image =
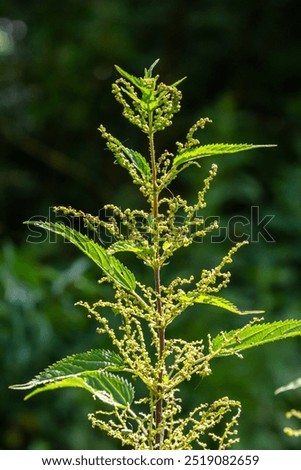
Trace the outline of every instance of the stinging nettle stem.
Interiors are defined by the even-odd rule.
[[[161,292],[160,270],[159,259],[159,235],[156,231],[159,213],[158,208],[157,172],[155,156],[154,137],[151,124],[150,124],[149,137],[149,146],[152,170],[153,197],[152,202],[152,211],[155,233],[154,242],[156,246],[155,257],[156,261],[154,269],[154,275],[155,289],[157,296],[156,306],[159,319],[162,319],[162,304],[160,296]],[[156,429],[159,428],[162,420],[163,404],[162,396],[163,374],[163,366],[162,364],[158,378],[158,390],[155,414],[155,419]],[[161,324],[158,330],[159,347],[158,350],[158,361],[161,362],[164,353],[165,345],[165,329]],[[164,431],[162,430],[157,432],[155,439],[156,447],[160,449],[164,436]],[[151,123],[153,117],[150,117],[150,123]]]

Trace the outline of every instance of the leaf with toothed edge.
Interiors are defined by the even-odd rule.
[[[92,350],[87,352],[71,355],[51,365],[29,382],[22,384],[12,385],[10,388],[18,390],[27,390],[36,388],[25,397],[25,400],[41,392],[62,388],[81,388],[87,390],[94,396],[103,402],[118,407],[125,407],[133,401],[134,393],[134,388],[127,380],[112,373],[124,370],[124,365],[123,360],[117,353],[106,350]]]
[[[268,323],[251,324],[239,329],[221,333],[212,340],[212,350],[216,353],[216,357],[232,355],[253,347],[259,346],[276,341],[292,337],[301,336],[301,320],[285,320]]]
[[[54,381],[37,388],[27,395],[24,400],[26,400],[42,392],[63,388],[81,388],[86,390],[91,393],[94,397],[107,404],[118,407],[124,408],[131,404],[134,398],[134,388],[126,379],[107,372],[90,371],[78,376],[71,376],[65,379]]]
[[[264,145],[242,144],[222,144],[216,144],[202,145],[190,148],[182,151],[174,158],[173,165],[175,167],[200,158],[208,157],[214,155],[219,155],[235,153],[248,150],[256,149],[258,148],[275,147],[275,145]]]
[[[40,221],[28,221],[24,223],[37,226],[53,232],[64,237],[77,247],[97,265],[101,268],[106,275],[127,290],[134,291],[136,287],[136,282],[134,274],[116,258],[108,253],[104,248],[93,240],[77,231],[59,222],[56,223]]]
[[[189,293],[182,296],[181,295],[180,300],[189,302],[190,303],[198,303],[216,306],[217,307],[222,308],[238,315],[261,314],[265,312],[260,310],[248,311],[241,311],[233,304],[228,300],[222,297],[208,294],[200,294],[194,295]]]
[[[97,349],[81,353],[79,353],[68,356],[56,362],[48,367],[33,379],[25,384],[14,385],[9,388],[18,389],[28,389],[51,382],[68,378],[78,376],[89,371],[97,371],[101,370],[106,371],[120,371],[124,369],[124,364],[120,355],[110,350],[101,350]]]

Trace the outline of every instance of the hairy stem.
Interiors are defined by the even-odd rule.
[[[156,405],[155,419],[156,423],[156,428],[159,428],[162,418],[163,405],[162,396],[163,372],[163,364],[159,372],[158,381],[158,399]],[[158,329],[159,345],[159,355],[158,359],[160,363],[164,352],[165,344],[165,330],[162,326]],[[155,284],[156,292],[160,292],[160,269],[156,267],[155,272]],[[156,434],[156,443],[159,448],[163,439],[163,430]],[[161,300],[159,297],[157,300],[157,310],[160,317],[162,316],[162,309]]]
[[[154,269],[154,275],[155,289],[157,296],[156,306],[159,320],[162,320],[162,304],[160,296],[161,292],[160,276],[159,253],[159,235],[156,229],[157,228],[159,212],[158,207],[157,169],[156,166],[154,142],[154,136],[150,125],[149,138],[149,145],[151,161],[152,171],[153,197],[152,200],[152,211],[154,227],[154,243],[156,247],[155,256],[156,263]],[[155,413],[155,419],[156,429],[158,429],[162,420],[163,403],[162,396],[163,372],[163,363],[159,371],[158,380],[157,397]],[[160,363],[164,353],[165,343],[165,328],[161,325],[159,325],[158,332],[159,345],[158,350],[158,360]],[[155,440],[156,446],[159,450],[164,437],[163,430],[157,432]]]

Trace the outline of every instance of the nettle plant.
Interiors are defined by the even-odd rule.
[[[109,283],[112,287],[112,298],[98,300],[91,305],[84,301],[77,302],[98,322],[97,334],[108,336],[113,350],[99,349],[69,356],[50,366],[26,384],[11,386],[18,390],[34,389],[25,398],[31,397],[41,392],[68,387],[78,387],[86,390],[101,404],[98,412],[88,415],[93,427],[97,427],[129,448],[174,450],[198,448],[228,449],[238,440],[237,429],[241,403],[224,396],[210,403],[201,403],[185,414],[182,409],[181,385],[195,376],[205,379],[212,373],[211,364],[214,359],[240,355],[244,350],[270,342],[301,334],[301,320],[289,320],[264,323],[262,318],[252,317],[262,311],[242,311],[219,294],[230,282],[230,273],[226,269],[233,256],[247,241],[235,244],[216,267],[202,270],[199,275],[185,278],[176,275],[170,283],[164,283],[164,266],[171,263],[175,251],[186,248],[218,227],[216,222],[206,226],[201,214],[206,205],[206,195],[217,172],[217,165],[213,164],[191,206],[181,195],[174,195],[169,187],[181,172],[192,166],[197,169],[202,158],[239,152],[269,146],[245,144],[216,144],[202,145],[195,134],[211,121],[207,118],[200,119],[189,129],[185,142],[176,142],[176,152],[164,151],[160,156],[156,154],[155,135],[171,125],[174,114],[180,110],[181,93],[178,88],[182,79],[169,86],[159,81],[159,75],[153,76],[153,69],[158,61],[145,71],[143,78],[136,77],[115,66],[121,77],[113,84],[113,94],[123,108],[123,116],[132,124],[138,127],[147,138],[149,157],[127,147],[101,125],[99,129],[117,163],[126,169],[145,199],[148,210],[121,208],[111,204],[105,206],[107,217],[103,219],[69,207],[55,207],[53,212],[84,221],[85,233],[61,222],[39,221],[27,222],[63,237],[77,247],[99,267],[103,274],[100,283]],[[172,337],[169,326],[184,312],[195,304],[205,304],[239,315],[251,315],[252,319],[239,328],[231,331],[222,331],[214,337],[210,335],[190,342],[183,337]],[[119,252],[129,252],[147,267],[151,273],[149,286],[139,281],[134,273],[118,259]],[[112,244],[103,243],[101,237],[102,231],[112,237]]]

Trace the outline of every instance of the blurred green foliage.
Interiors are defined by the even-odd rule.
[[[99,346],[100,337],[95,334],[95,326],[73,302],[82,299],[97,299],[101,294],[96,271],[72,249],[62,243],[32,244],[25,242],[28,234],[22,222],[34,215],[48,216],[50,205],[65,204],[96,214],[106,202],[138,207],[140,197],[123,170],[115,166],[96,129],[101,122],[117,137],[142,151],[145,144],[131,127],[125,124],[110,93],[116,63],[137,75],[160,56],[158,71],[167,83],[188,75],[183,85],[183,107],[172,128],[160,136],[159,148],[173,150],[170,143],[181,139],[199,116],[209,116],[214,122],[203,132],[203,142],[230,142],[277,143],[278,149],[225,157],[219,160],[219,175],[208,198],[207,215],[219,215],[225,224],[233,214],[250,218],[250,206],[260,206],[260,216],[275,215],[268,228],[276,243],[267,243],[261,238],[239,252],[233,266],[233,281],[227,294],[239,306],[266,309],[266,320],[301,317],[300,277],[301,253],[300,247],[301,137],[299,122],[301,118],[299,4],[296,0],[274,0],[242,2],[237,0],[143,2],[136,0],[66,0],[58,5],[51,1],[2,0],[0,8],[0,140],[1,156],[0,233],[2,244],[0,259],[0,282],[1,412],[3,429],[0,446],[4,449],[32,448],[69,449],[109,448],[116,445],[91,429],[85,417],[95,404],[82,392],[58,392],[24,403],[20,394],[7,389],[8,384],[24,382],[51,362],[68,354]],[[273,393],[276,388],[300,375],[300,340],[245,353],[244,361],[230,359],[219,361],[206,387],[196,382],[188,400],[220,396],[221,392],[242,401],[241,449],[300,449],[300,440],[287,438],[282,432],[286,409],[300,405],[300,392],[277,398]],[[204,243],[180,255],[169,269],[185,273],[213,266],[231,244],[229,240],[222,244]],[[208,310],[192,311],[177,324],[190,337],[230,328],[237,319]],[[192,196],[209,168],[209,161],[200,172],[188,171],[174,189],[188,198]]]

